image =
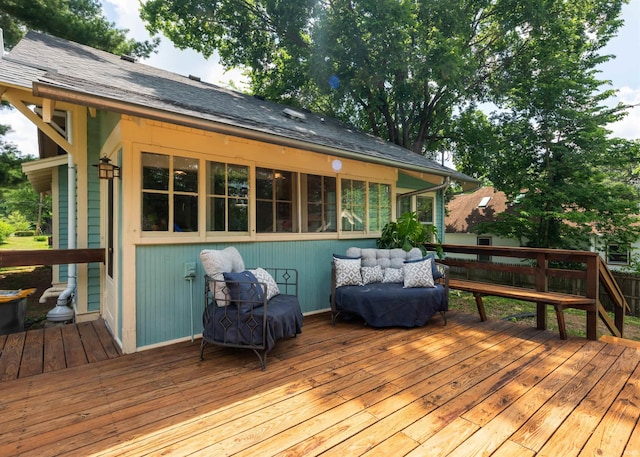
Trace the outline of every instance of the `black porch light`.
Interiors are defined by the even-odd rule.
[[[93,165],[98,168],[99,178],[109,180],[120,177],[120,167],[117,166],[111,163],[111,160],[104,155],[100,160],[99,164]]]

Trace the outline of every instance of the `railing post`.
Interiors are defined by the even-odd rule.
[[[548,260],[545,253],[538,253],[536,256],[537,267],[536,265],[536,288],[538,291],[545,292],[548,290],[548,281],[547,276]],[[536,302],[537,312],[537,328],[541,330],[547,330],[547,322],[546,303]]]
[[[597,340],[597,304],[599,292],[599,263],[600,259],[599,255],[595,254],[586,261],[587,268],[586,283],[586,297],[594,300],[594,305],[586,309],[586,335],[589,340]]]

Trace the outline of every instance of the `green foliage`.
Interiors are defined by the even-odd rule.
[[[13,211],[8,215],[7,220],[10,225],[13,226],[16,233],[29,231],[31,227],[31,223],[27,219],[22,213],[17,211]],[[19,235],[22,236],[32,236],[33,232],[31,235]]]
[[[35,234],[36,233],[32,230],[19,230],[21,231],[16,231],[12,234],[16,237],[33,237]]]
[[[521,33],[506,35],[520,51],[511,57],[508,69],[494,74],[488,82],[494,102],[504,108],[487,116],[471,107],[457,118],[455,128],[458,136],[456,163],[463,172],[474,173],[506,194],[513,204],[506,213],[500,215],[496,223],[480,226],[478,230],[518,239],[529,246],[585,249],[595,230],[607,241],[631,242],[639,236],[637,212],[638,190],[632,185],[638,178],[637,165],[640,155],[637,143],[611,138],[606,126],[624,116],[628,106],[607,107],[605,101],[613,92],[601,89],[603,81],[598,80],[596,68],[608,58],[597,53],[619,27],[619,8],[623,2],[592,3],[548,2],[543,4],[521,3],[520,8],[529,20]]]
[[[4,32],[5,44],[11,49],[23,36],[25,29],[48,33],[55,36],[84,44],[99,49],[117,54],[124,54],[141,57],[148,57],[157,47],[159,43],[159,38],[155,38],[151,41],[138,42],[132,39],[126,39],[127,29],[118,29],[104,17],[100,0],[52,0],[42,1],[6,0],[0,3],[0,24]]]
[[[424,255],[426,254],[425,243],[431,243],[437,235],[437,230],[435,226],[431,225],[425,225],[420,222],[415,212],[405,212],[395,221],[390,221],[383,227],[380,238],[376,242],[377,248],[401,248],[406,251],[410,250],[414,247],[420,248]]]
[[[7,222],[0,220],[0,244],[1,244],[5,243],[8,237],[14,232],[14,228]]]

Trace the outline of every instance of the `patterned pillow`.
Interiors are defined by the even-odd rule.
[[[404,273],[404,288],[423,287],[435,287],[432,271],[432,259],[427,259],[417,262],[411,262],[405,263],[403,267]]]
[[[431,259],[432,261],[431,265],[432,273],[432,274],[434,281],[439,279],[443,277],[443,273],[439,270],[435,261],[435,258],[433,254],[430,254],[425,257],[423,257],[416,259],[411,260],[407,260],[404,262],[405,264],[424,261],[424,260]]]
[[[360,272],[361,266],[361,262],[360,258],[338,258],[334,256],[333,260],[335,265],[336,287],[339,287],[349,285],[363,285],[362,277]]]
[[[382,268],[378,265],[370,267],[362,267],[361,270],[362,280],[364,285],[374,283],[382,282],[383,278],[383,273]]]
[[[267,301],[268,301],[275,296],[280,294],[279,288],[276,282],[268,271],[262,268],[256,268],[258,269],[248,271],[252,272],[258,281],[258,282],[265,283],[267,288]]]
[[[382,282],[385,283],[403,283],[403,270],[399,268],[386,268],[384,271],[384,276]]]

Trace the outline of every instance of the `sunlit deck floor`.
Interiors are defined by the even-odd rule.
[[[640,349],[575,338],[560,340],[556,334],[502,321],[479,322],[478,316],[451,312],[447,327],[438,316],[425,328],[377,330],[342,321],[332,328],[328,314],[306,317],[303,333],[296,338],[279,342],[269,357],[267,371],[261,371],[254,353],[208,346],[204,361],[199,361],[199,340],[178,344],[1,383],[0,455],[43,456],[205,455],[296,456],[326,455],[351,456],[453,455],[458,456],[570,456],[575,455],[640,456]]]

